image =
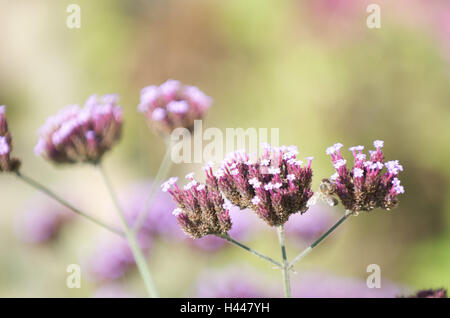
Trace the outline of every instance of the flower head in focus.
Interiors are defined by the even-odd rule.
[[[169,134],[176,128],[183,127],[192,130],[193,128],[194,120],[199,120],[203,118],[206,111],[212,104],[212,99],[196,87],[184,85],[180,82],[175,80],[170,79],[159,86],[149,86],[142,89],[138,110],[145,114],[150,125],[157,131],[162,133]]]
[[[266,144],[262,155],[256,160],[251,160],[244,151],[238,151],[229,155],[220,168],[214,174],[211,168],[207,172],[208,180],[214,180],[226,198],[232,203],[242,209],[249,208],[255,211],[258,216],[271,226],[276,226],[284,224],[292,214],[299,212],[304,213],[308,209],[307,203],[313,194],[311,190],[312,171],[311,166],[312,157],[307,158],[306,164],[296,159],[298,152],[295,146],[272,147]]]
[[[397,206],[398,202],[398,195],[404,193],[404,189],[399,180],[398,175],[403,169],[402,165],[397,160],[385,162],[382,149],[384,142],[377,139],[374,143],[375,151],[369,151],[370,157],[363,153],[364,146],[351,147],[349,150],[353,153],[354,163],[352,168],[348,168],[347,163],[341,153],[342,144],[336,144],[328,148],[326,153],[330,155],[336,172],[329,180],[323,180],[331,184],[333,194],[337,195],[346,209],[353,212],[364,211],[368,211],[378,208],[389,210]]]
[[[35,153],[48,159],[56,163],[72,163],[83,162],[96,163],[100,160],[104,153],[111,149],[113,145],[117,142],[121,135],[122,124],[123,120],[122,109],[118,104],[118,95],[105,95],[100,98],[93,94],[86,102],[82,109],[77,105],[69,106],[60,111],[57,115],[50,117],[39,131],[40,138],[35,148]]]
[[[6,119],[6,106],[2,105],[0,108],[0,172],[13,172],[17,171],[20,167],[20,161],[17,159],[10,156],[12,149],[12,139],[8,129],[8,125]]]
[[[225,202],[218,188],[216,179],[208,179],[206,184],[202,184],[195,180],[192,174],[186,177],[191,181],[181,190],[176,183],[177,178],[172,178],[165,182],[162,186],[163,191],[169,191],[178,207],[172,212],[177,218],[179,224],[185,233],[193,238],[200,238],[204,236],[212,234],[217,235],[224,235],[231,229],[232,225],[229,213],[230,207]]]

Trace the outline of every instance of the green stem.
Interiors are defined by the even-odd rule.
[[[291,269],[294,265],[296,263],[302,259],[304,257],[311,252],[312,249],[318,245],[327,237],[339,226],[352,214],[351,211],[347,210],[344,216],[340,219],[325,233],[318,239],[307,248],[304,250],[297,256],[291,261],[288,268]]]
[[[289,265],[287,260],[287,256],[285,242],[284,228],[283,225],[279,225],[277,229],[278,239],[280,244],[283,262],[281,271],[283,280],[284,292],[286,298],[291,298],[290,278],[289,277]]]
[[[24,175],[19,171],[15,173],[19,179],[32,187],[37,190],[45,194],[71,210],[75,213],[100,226],[114,233],[123,237],[125,235],[121,231],[83,212],[55,194],[55,193],[43,185],[31,178]]]
[[[159,297],[156,289],[153,282],[152,276],[145,258],[142,252],[136,239],[136,236],[129,226],[126,220],[124,212],[121,208],[114,190],[110,181],[102,166],[98,163],[98,167],[114,204],[123,224],[126,239],[128,240],[132,252],[138,269],[143,280],[148,294],[151,297]]]
[[[264,255],[245,245],[239,242],[232,238],[227,234],[223,235],[216,235],[219,237],[226,240],[231,243],[255,255],[264,260],[269,262],[278,267],[282,267],[282,265],[278,262],[269,257]]]
[[[147,198],[141,211],[139,212],[138,217],[133,227],[134,233],[138,233],[145,221],[147,217],[154,199],[155,198],[159,188],[162,181],[167,178],[169,172],[172,166],[171,153],[171,143],[168,139],[166,142],[166,151],[163,159],[156,175],[153,181],[151,186],[149,195]]]

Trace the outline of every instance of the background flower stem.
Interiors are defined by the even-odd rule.
[[[282,254],[282,258],[283,262],[281,269],[282,275],[283,280],[284,292],[286,298],[291,298],[290,278],[289,277],[289,265],[287,260],[287,256],[285,242],[285,237],[283,224],[277,227],[277,230],[278,238],[280,245]]]
[[[43,185],[31,178],[22,174],[22,173],[17,170],[16,175],[19,179],[32,187],[37,190],[45,194],[71,210],[75,213],[102,227],[120,236],[124,237],[124,233],[117,229],[83,212],[57,195],[52,191]]]
[[[291,261],[288,268],[291,269],[294,265],[296,263],[302,259],[304,257],[311,252],[311,250],[319,244],[329,235],[340,225],[352,214],[351,211],[347,210],[344,216],[340,219],[326,232],[307,248],[304,250],[297,256]]]
[[[149,296],[154,298],[159,297],[155,286],[153,282],[152,276],[145,258],[141,250],[137,241],[135,233],[132,231],[127,222],[123,211],[121,208],[114,190],[110,181],[102,165],[98,164],[98,168],[102,176],[109,193],[119,215],[123,224],[126,239],[128,240],[132,252],[138,269],[143,280],[146,288],[146,290]]]
[[[172,166],[171,154],[172,144],[171,142],[167,137],[166,142],[166,151],[160,166],[151,186],[149,195],[147,198],[141,211],[139,212],[138,217],[133,227],[133,232],[138,233],[146,219],[148,215],[150,208],[157,193],[160,185],[162,181],[166,179]]]
[[[239,242],[232,238],[227,234],[223,235],[216,235],[219,237],[226,240],[231,243],[259,257],[260,258],[265,260],[269,262],[278,267],[283,267],[281,266],[283,265],[269,257],[264,255],[245,245]]]

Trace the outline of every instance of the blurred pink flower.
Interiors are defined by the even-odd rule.
[[[95,281],[108,281],[117,279],[123,277],[128,271],[134,267],[135,261],[131,249],[127,240],[118,236],[114,236],[110,235],[101,238],[87,256],[85,256],[82,262],[85,266],[91,279]],[[151,247],[151,239],[147,234],[142,232],[138,237],[138,243],[145,254],[148,255]]]
[[[313,32],[318,32],[321,38],[330,39],[336,39],[340,40],[348,37],[353,38],[359,32],[365,29],[365,24],[366,6],[372,2],[365,0],[315,0],[313,1],[307,1],[303,2],[307,16],[311,21]]]
[[[450,3],[446,3],[439,11],[438,9],[436,16],[437,16],[436,23],[435,32],[437,33],[439,41],[440,41],[442,46],[446,52],[448,56],[446,57],[450,58]]]
[[[126,290],[125,289],[122,285],[115,283],[109,283],[101,286],[96,290],[92,297],[95,298],[135,298],[138,297],[134,294]]]
[[[56,202],[43,196],[39,196],[29,202],[22,212],[18,214],[15,220],[15,232],[18,237],[25,242],[37,244],[46,242],[56,238],[62,227],[73,219],[74,215],[72,211]]]
[[[184,236],[177,223],[176,219],[172,214],[175,205],[169,194],[161,191],[159,185],[156,190],[157,192],[147,211],[147,216],[142,226],[142,231],[154,236],[164,236],[172,238],[183,238]],[[136,182],[126,188],[120,198],[126,217],[130,225],[133,227],[139,215],[143,210],[150,194],[150,190],[152,186],[152,180]]]
[[[199,120],[203,118],[207,110],[212,105],[212,99],[195,86],[187,86],[176,80],[169,79],[159,86],[148,86],[142,89],[138,109],[140,112],[144,113],[150,125],[157,131],[166,134],[170,133],[175,129],[181,127],[189,129],[193,129],[194,120]]]
[[[241,267],[231,267],[219,270],[210,270],[200,275],[196,283],[195,290],[195,297],[202,298],[259,298],[276,297],[275,293],[271,292],[272,289],[264,277],[255,271],[245,266]]]
[[[332,226],[337,220],[333,209],[323,203],[318,203],[310,208],[304,215],[296,214],[292,215],[289,220],[285,225],[286,234],[292,238],[292,243],[299,243],[298,239],[302,245],[305,243],[311,243]]]
[[[292,296],[298,298],[392,298],[402,294],[402,289],[393,283],[383,279],[381,283],[381,288],[369,288],[367,285],[365,280],[354,278],[337,276],[324,272],[306,272],[302,271],[297,278],[292,274]]]

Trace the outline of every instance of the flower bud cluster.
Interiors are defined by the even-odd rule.
[[[369,152],[369,156],[363,153],[364,146],[351,147],[349,150],[352,152],[354,159],[353,168],[348,168],[346,158],[345,160],[341,153],[342,144],[338,143],[328,148],[326,151],[331,157],[336,173],[331,176],[329,181],[332,186],[332,192],[338,196],[346,209],[354,212],[363,211],[370,211],[376,208],[381,208],[389,210],[397,206],[398,202],[398,195],[404,194],[404,187],[399,183],[398,174],[403,170],[403,166],[399,164],[398,160],[390,161],[385,162],[382,149],[384,142],[377,139],[374,143],[375,150]]]
[[[272,147],[266,145],[263,154],[257,159],[251,160],[244,150],[229,154],[217,171],[213,171],[212,164],[208,164],[204,168],[206,175],[206,184],[199,184],[190,173],[187,178],[191,180],[181,191],[176,184],[176,179],[172,178],[163,185],[163,190],[170,192],[178,206],[175,212],[181,225],[186,232],[193,237],[199,237],[209,234],[223,234],[231,228],[228,212],[230,209],[228,205],[224,205],[224,197],[232,204],[242,209],[250,208],[270,226],[277,226],[282,225],[288,220],[290,215],[298,212],[303,213],[308,209],[307,203],[313,194],[311,187],[312,172],[311,165],[312,157],[308,158],[306,164],[296,159],[298,152],[296,147]]]
[[[253,209],[259,217],[271,226],[283,225],[291,215],[298,212],[303,213],[307,211],[307,203],[313,194],[311,190],[312,172],[311,165],[312,157],[306,158],[307,162],[303,163],[296,158],[298,152],[295,146],[272,147],[266,144],[263,154],[255,160],[250,159],[244,151],[238,151],[229,156],[222,166],[215,174],[218,180],[219,188],[228,200],[242,209],[247,208]]]
[[[172,212],[177,218],[179,224],[185,233],[193,238],[200,238],[209,234],[222,235],[227,233],[232,227],[231,219],[229,213],[230,207],[224,200],[217,187],[217,184],[213,184],[209,181],[205,184],[200,183],[194,179],[192,172],[185,177],[191,181],[181,189],[176,183],[177,178],[171,178],[162,185],[163,191],[167,191],[173,196],[174,200],[178,207]]]

